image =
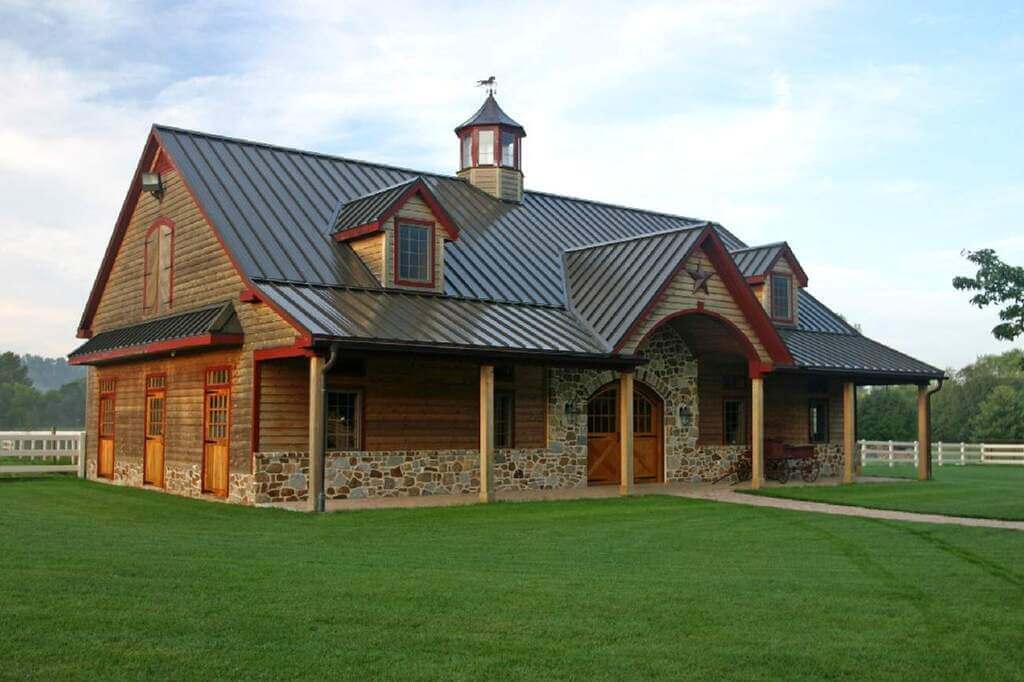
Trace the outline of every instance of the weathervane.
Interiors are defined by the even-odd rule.
[[[477,81],[476,84],[477,87],[485,87],[489,95],[493,95],[496,90],[496,77],[492,75],[486,79]]]

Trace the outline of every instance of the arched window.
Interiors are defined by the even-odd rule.
[[[144,313],[160,313],[170,309],[172,300],[173,270],[173,244],[174,224],[166,218],[160,218],[151,225],[146,235],[144,257]]]

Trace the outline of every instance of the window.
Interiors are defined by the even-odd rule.
[[[171,300],[173,257],[173,225],[169,220],[161,218],[150,227],[146,235],[144,255],[144,313],[157,313],[170,310]]]
[[[349,391],[328,391],[325,408],[325,425],[326,449],[330,451],[347,451],[360,449],[360,422],[361,400],[359,391],[347,390]]]
[[[461,167],[464,168],[472,167],[472,134],[467,134],[462,138],[461,147],[462,152]]]
[[[828,400],[824,398],[812,398],[809,402],[809,425],[810,441],[813,443],[827,443],[829,439],[829,433]]]
[[[634,434],[649,434],[654,433],[654,408],[652,402],[642,395],[635,392],[633,404],[634,416]]]
[[[478,165],[492,165],[495,163],[494,154],[494,130],[480,130],[478,134],[477,149]]]
[[[399,222],[397,230],[397,265],[396,282],[400,283],[425,284],[429,285],[433,282],[432,262],[432,241],[433,227],[429,225],[423,225],[406,222]]]
[[[588,433],[592,435],[615,433],[617,429],[616,399],[617,393],[613,391],[607,391],[589,401],[588,409]]]
[[[792,283],[791,279],[788,275],[780,274],[772,274],[771,279],[771,303],[772,317],[778,320],[792,320],[793,318],[791,307],[792,299],[791,295]]]
[[[510,448],[514,446],[514,393],[506,391],[495,392],[494,406],[495,447],[504,448]]]
[[[737,445],[746,443],[745,427],[743,404],[743,400],[730,399],[726,399],[723,405],[724,429],[724,444],[729,445]]]
[[[501,165],[514,168],[516,166],[515,161],[515,153],[516,137],[512,132],[502,131],[500,136],[501,142]]]

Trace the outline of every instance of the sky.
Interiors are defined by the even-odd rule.
[[[950,279],[971,272],[962,251],[992,247],[1006,260],[1024,265],[1024,6],[1019,2],[850,2],[807,0],[760,2],[583,3],[201,2],[118,3],[0,0],[0,349],[60,356],[76,347],[75,330],[150,126],[155,122],[436,172],[455,173],[458,147],[452,128],[473,113],[484,97],[473,81],[497,75],[499,103],[527,129],[523,162],[526,187],[717,221],[751,244],[787,240],[809,275],[809,290],[873,338],[940,367],[960,367],[980,355],[1014,347],[991,337],[998,313],[972,307]]]

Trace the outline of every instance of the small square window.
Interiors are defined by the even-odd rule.
[[[428,284],[433,281],[431,260],[432,254],[432,246],[431,242],[433,229],[429,226],[403,222],[399,222],[397,230],[397,280],[404,282],[424,283]]]

